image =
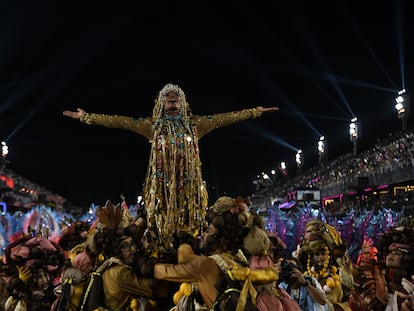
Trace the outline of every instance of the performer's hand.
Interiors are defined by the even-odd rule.
[[[306,283],[306,279],[304,277],[302,273],[299,269],[295,268],[292,268],[291,277],[292,277],[296,278],[301,285],[305,284]]]
[[[86,113],[85,110],[81,109],[82,108],[77,108],[77,111],[67,111],[69,110],[63,111],[63,115],[76,119],[79,119]]]
[[[19,277],[19,279],[26,283],[26,282],[32,278],[32,274],[30,268],[26,266],[17,266],[18,273]]]
[[[269,112],[271,112],[279,110],[279,108],[277,107],[265,107],[260,106],[256,107],[257,110],[262,113]]]

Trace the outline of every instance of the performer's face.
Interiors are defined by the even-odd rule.
[[[169,116],[175,116],[179,114],[180,112],[181,106],[182,104],[182,100],[178,93],[174,92],[175,91],[171,91],[169,92],[163,96],[163,105],[165,114]]]
[[[402,256],[403,258],[404,254],[402,251],[398,250],[394,250],[386,256],[386,266],[389,268],[401,268],[402,260]]]
[[[204,232],[201,237],[200,244],[200,248],[202,251],[206,251],[210,250],[211,246],[216,243],[214,242],[216,241],[215,234],[217,233],[217,229],[215,228],[213,224],[210,224],[208,228]]]
[[[50,283],[50,277],[48,273],[44,270],[43,269],[39,269],[36,276],[36,284],[38,288],[42,290],[46,290],[49,287]]]
[[[136,245],[131,237],[129,237],[125,239],[119,244],[120,254],[120,258],[124,263],[128,265],[132,265],[134,261],[137,249]]]
[[[323,249],[318,249],[315,253],[313,258],[316,269],[322,269],[324,266],[325,262],[328,258],[328,253]]]

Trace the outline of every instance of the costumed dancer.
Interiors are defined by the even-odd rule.
[[[341,237],[335,228],[320,220],[311,220],[306,224],[299,251],[299,259],[305,268],[304,276],[308,275],[316,278],[322,286],[326,294],[328,309],[329,311],[338,310],[342,310],[347,311],[351,309],[347,301],[347,291],[353,290],[353,286],[352,266],[348,257],[346,243],[342,241]]]
[[[63,250],[65,255],[65,264],[62,270],[60,281],[54,288],[57,298],[51,307],[51,311],[76,311],[81,309],[82,302],[90,274],[95,267],[96,258],[86,251],[86,242],[90,227],[90,223],[79,221],[73,221],[67,226],[63,228],[58,243]]]
[[[78,108],[77,111],[63,111],[64,115],[77,119],[84,123],[128,130],[144,136],[151,142],[151,149],[144,189],[144,201],[147,211],[149,237],[156,245],[155,249],[161,250],[171,248],[170,236],[181,230],[189,232],[200,232],[205,223],[205,210],[208,204],[206,186],[202,178],[201,165],[198,142],[203,136],[217,128],[227,126],[245,120],[259,117],[265,112],[276,111],[276,107],[267,108],[259,107],[214,115],[200,116],[193,115],[183,91],[178,85],[166,84],[159,93],[156,99],[152,117],[138,118],[90,113]]]
[[[176,282],[182,282],[179,290],[174,295],[174,301],[177,305],[176,310],[191,310],[182,308],[196,305],[212,310],[256,310],[255,306],[257,291],[254,284],[266,284],[275,282],[279,274],[273,265],[263,269],[252,270],[248,266],[248,260],[242,250],[243,246],[243,241],[247,227],[253,223],[252,217],[243,204],[239,204],[232,197],[220,197],[207,212],[206,219],[209,224],[200,241],[200,249],[202,255],[196,254],[190,244],[184,243],[179,246],[177,254],[178,264],[168,264],[156,263],[154,269],[155,278]]]
[[[93,310],[102,304],[110,310],[153,310],[157,299],[161,300],[168,296],[168,289],[165,283],[153,279],[153,263],[142,254],[142,245],[141,241],[145,226],[145,222],[135,222],[127,209],[122,208],[119,204],[115,206],[109,200],[104,207],[97,209],[97,224],[95,232],[88,239],[86,249],[95,256],[100,258],[100,264],[91,275],[87,290],[83,299],[83,310]],[[155,310],[161,310],[158,305]],[[98,286],[102,281],[102,287]]]
[[[5,311],[24,311],[28,310],[33,311],[49,310],[56,297],[53,290],[54,284],[54,279],[59,276],[64,260],[63,250],[58,245],[58,244],[39,234],[40,229],[37,236],[32,237],[35,233],[21,238],[13,242],[6,248],[5,255],[7,265],[14,267],[15,272],[7,286],[9,297],[5,304]]]
[[[352,309],[356,311],[375,310],[381,311],[414,310],[412,309],[407,309],[411,303],[413,286],[411,282],[409,281],[414,273],[414,230],[407,221],[405,224],[392,228],[378,237],[377,248],[368,240],[364,242],[363,247],[367,248],[367,254],[360,260],[355,268],[356,272],[355,274],[356,284],[355,291],[351,297],[350,302]]]

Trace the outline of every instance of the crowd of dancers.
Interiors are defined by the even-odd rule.
[[[220,197],[206,212],[206,227],[200,232],[179,231],[170,236],[168,249],[154,252],[150,235],[148,235],[145,208],[139,205],[128,207],[124,204],[115,205],[110,202],[96,209],[95,216],[83,221],[74,221],[55,233],[44,225],[46,212],[39,208],[26,223],[35,225],[6,245],[1,264],[1,310],[233,310],[413,310],[414,270],[414,224],[411,218],[401,218],[399,222],[374,238],[365,237],[359,246],[357,256],[351,258],[348,245],[339,230],[316,215],[306,220],[301,233],[296,232],[300,240],[292,252],[288,245],[292,241],[266,229],[265,219],[253,211],[247,198]]]

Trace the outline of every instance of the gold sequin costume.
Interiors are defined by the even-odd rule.
[[[83,123],[133,131],[146,137],[151,142],[151,150],[144,190],[144,200],[147,210],[148,225],[153,237],[157,237],[159,246],[168,247],[168,238],[179,229],[194,232],[204,226],[205,210],[208,204],[208,198],[206,188],[202,179],[201,163],[199,155],[198,140],[208,133],[217,128],[227,126],[245,120],[261,116],[261,112],[256,108],[204,116],[192,115],[183,91],[176,85],[168,84],[160,91],[156,100],[152,118],[136,118],[114,115],[86,113],[79,119]],[[176,92],[182,100],[181,111],[177,116],[173,117],[164,114],[163,97],[171,91]]]

